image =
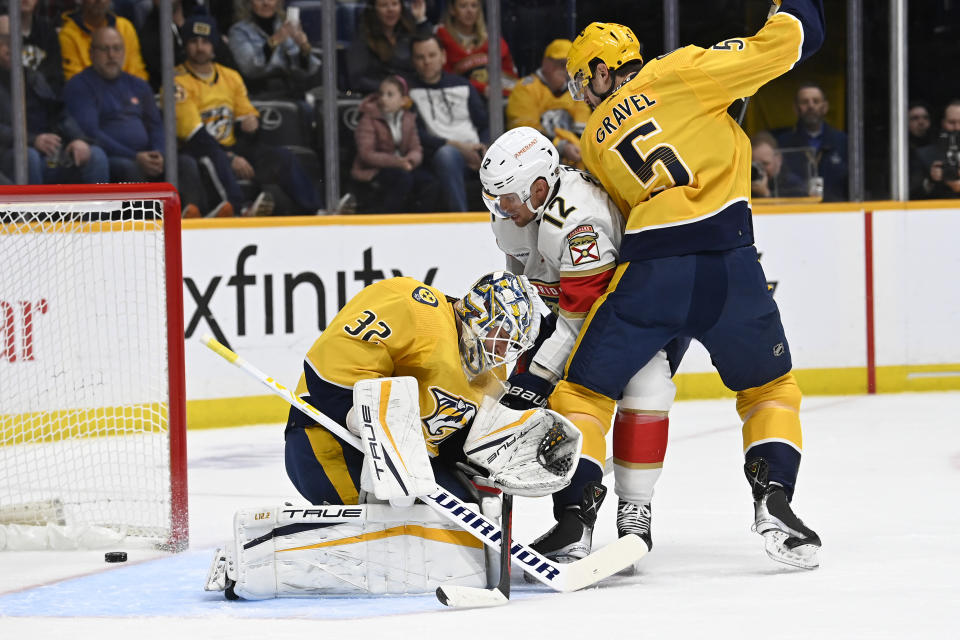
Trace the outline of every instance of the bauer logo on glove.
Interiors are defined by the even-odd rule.
[[[488,471],[490,484],[510,494],[531,497],[547,496],[567,486],[576,468],[582,445],[582,435],[571,422],[556,412],[541,408],[518,411],[496,403],[491,408],[484,407],[472,426],[464,447],[468,460]]]

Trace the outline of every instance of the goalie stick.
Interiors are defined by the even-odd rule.
[[[521,542],[509,541],[510,557],[523,568],[526,573],[555,591],[564,592],[574,591],[594,584],[637,562],[647,553],[646,544],[636,534],[628,534],[580,560],[570,563],[556,563]],[[289,389],[264,373],[209,335],[203,335],[202,341],[204,345],[260,382],[273,392],[352,446],[362,451],[360,440],[345,428],[296,395]],[[500,526],[473,510],[438,484],[429,494],[417,496],[420,500],[488,546],[499,549],[504,536]],[[458,605],[451,600],[451,606],[479,606],[475,603],[463,602]],[[501,585],[506,573],[509,582],[509,571],[501,572]],[[505,596],[500,604],[507,602]]]

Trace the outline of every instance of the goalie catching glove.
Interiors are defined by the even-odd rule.
[[[571,422],[556,412],[541,408],[517,411],[496,402],[482,408],[470,429],[464,448],[467,460],[489,472],[487,483],[512,495],[539,497],[549,495],[565,487],[569,484],[578,463],[582,446],[582,435]]]

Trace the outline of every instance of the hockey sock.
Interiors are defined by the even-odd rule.
[[[655,484],[662,470],[668,438],[669,418],[661,413],[638,413],[621,410],[617,414],[614,422],[613,439],[613,452],[616,492],[619,497],[630,501],[647,503],[651,501]]]

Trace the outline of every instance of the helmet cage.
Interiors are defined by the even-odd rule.
[[[537,317],[533,309],[532,289],[525,277],[502,271],[489,274],[477,281],[455,307],[456,312],[461,321],[460,354],[465,373],[471,378],[498,366],[511,363],[533,345],[537,330],[536,323]]]

